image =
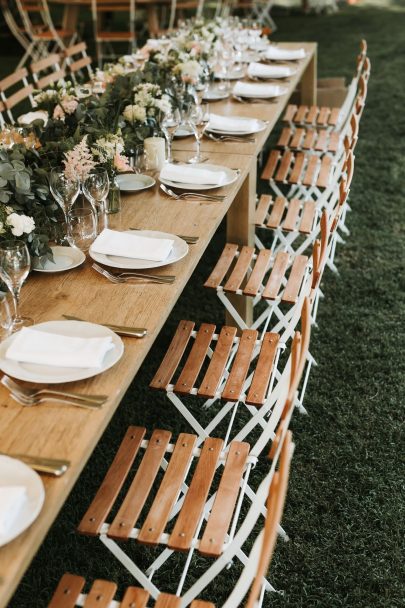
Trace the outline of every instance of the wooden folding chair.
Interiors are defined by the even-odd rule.
[[[93,76],[93,71],[91,66],[92,62],[92,58],[87,53],[87,46],[85,42],[80,42],[71,46],[64,51],[65,67],[66,65],[68,73],[76,84],[77,80],[79,74],[82,80],[91,80]],[[87,77],[83,75],[85,69],[87,73]]]
[[[48,55],[46,58],[30,63],[30,70],[37,89],[44,89],[57,82],[60,80],[64,80],[65,76],[65,70],[61,66],[62,60],[61,55],[55,53]]]
[[[33,96],[34,86],[28,83],[28,72],[26,68],[20,68],[10,75],[0,81],[0,96],[2,108],[0,110],[4,120],[6,114],[8,121],[14,124],[15,120],[12,110],[18,105],[28,99],[32,107],[34,105]]]
[[[94,35],[96,44],[98,65],[101,69],[104,58],[116,58],[117,54],[113,52],[112,43],[127,43],[129,47],[129,52],[132,53],[135,47],[135,0],[118,0],[114,2],[114,0],[92,0],[91,4]],[[106,18],[107,13],[113,14],[118,13],[124,13],[128,14],[128,29],[120,31],[107,29],[104,22]],[[104,51],[104,47],[108,47],[108,55]]]
[[[15,3],[8,0],[0,0],[0,6],[5,20],[11,32],[24,49],[24,54],[17,66],[18,69],[23,66],[28,56],[27,52],[30,47],[30,40],[27,35],[22,20]]]

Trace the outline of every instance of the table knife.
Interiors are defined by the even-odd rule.
[[[147,333],[147,328],[139,328],[126,326],[122,326],[110,324],[99,324],[120,335],[130,337],[143,338]],[[69,315],[64,314],[63,317],[69,320],[86,321],[75,316]]]
[[[1,454],[20,460],[38,472],[41,473],[59,477],[65,473],[70,466],[70,462],[66,460],[43,457],[33,456],[22,454],[5,454],[1,452]]]

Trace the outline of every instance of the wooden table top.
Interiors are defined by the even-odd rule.
[[[60,479],[42,477],[46,491],[45,504],[38,518],[30,528],[13,541],[0,549],[0,607],[4,608],[62,506],[148,352],[224,216],[244,192],[249,175],[255,175],[256,157],[308,63],[316,52],[316,44],[305,44],[310,54],[299,66],[299,72],[288,86],[290,92],[275,104],[257,105],[245,105],[229,102],[218,106],[218,111],[260,118],[265,116],[269,123],[253,145],[243,153],[239,144],[214,144],[209,150],[210,162],[241,170],[235,183],[220,190],[227,198],[221,203],[202,203],[190,201],[177,201],[160,194],[157,185],[152,189],[140,193],[123,196],[123,208],[120,214],[110,217],[110,227],[121,230],[131,227],[199,236],[198,244],[190,246],[188,255],[176,264],[153,270],[157,274],[176,274],[176,282],[172,285],[114,285],[91,269],[91,260],[87,260],[83,266],[65,273],[51,274],[32,273],[22,290],[22,312],[34,317],[36,323],[51,320],[61,319],[63,314],[74,315],[96,323],[110,323],[148,328],[148,334],[144,339],[123,338],[125,349],[123,357],[113,368],[94,378],[66,385],[71,390],[109,395],[108,401],[100,411],[92,411],[66,406],[47,404],[29,408],[23,407],[11,400],[4,388],[0,387],[0,450],[6,454],[20,453],[66,459],[72,463],[69,469]],[[191,151],[175,151],[178,160],[188,160]]]

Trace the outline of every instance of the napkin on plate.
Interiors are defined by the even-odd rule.
[[[227,179],[227,174],[223,171],[212,171],[208,169],[203,169],[181,165],[168,164],[162,168],[160,175],[160,179],[186,184],[211,185],[216,186],[220,186],[226,183]]]
[[[6,535],[17,518],[22,507],[27,499],[26,488],[23,486],[0,486],[0,536]]]
[[[97,253],[122,257],[154,261],[158,262],[166,260],[170,254],[174,243],[173,239],[147,237],[135,234],[116,231],[108,229],[104,229],[92,244],[91,251]]]
[[[288,77],[296,71],[288,66],[271,65],[267,65],[260,63],[254,62],[249,64],[248,71],[248,76],[252,77],[265,78],[284,78]]]
[[[18,117],[17,122],[21,125],[30,125],[36,120],[40,120],[44,122],[44,127],[47,123],[48,119],[48,114],[46,111],[38,110],[39,111],[29,112]]]
[[[275,84],[275,85],[263,83],[257,83],[237,82],[233,90],[233,94],[239,96],[244,97],[259,97],[264,98],[269,97],[275,97],[283,94],[288,91],[286,88]]]
[[[264,57],[270,60],[296,60],[304,58],[306,55],[305,48],[291,49],[286,49],[278,47],[271,45],[266,51]]]
[[[210,114],[210,118],[207,127],[208,130],[212,129],[230,132],[237,132],[244,131],[249,132],[257,130],[257,121],[254,119],[249,119],[238,117],[228,117],[214,114]]]
[[[23,328],[16,335],[13,341],[6,351],[5,358],[20,362],[61,367],[86,368],[100,368],[107,352],[114,347],[111,337],[93,338],[86,338],[74,337],[40,331],[30,328]]]

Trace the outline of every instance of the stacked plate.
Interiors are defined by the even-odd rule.
[[[206,131],[220,135],[228,135],[241,136],[253,134],[262,131],[266,128],[266,123],[262,120],[236,116],[229,117],[213,114],[210,115],[210,120],[206,128]]]
[[[258,83],[238,82],[233,89],[233,96],[249,99],[253,99],[255,98],[262,99],[273,98],[281,96],[288,92],[287,88],[276,84]]]
[[[173,165],[169,164],[164,167],[161,172],[159,178],[162,183],[171,188],[175,188],[185,190],[206,190],[226,186],[231,184],[237,180],[239,175],[237,171],[224,166],[205,163],[197,163],[192,166],[182,165]]]

